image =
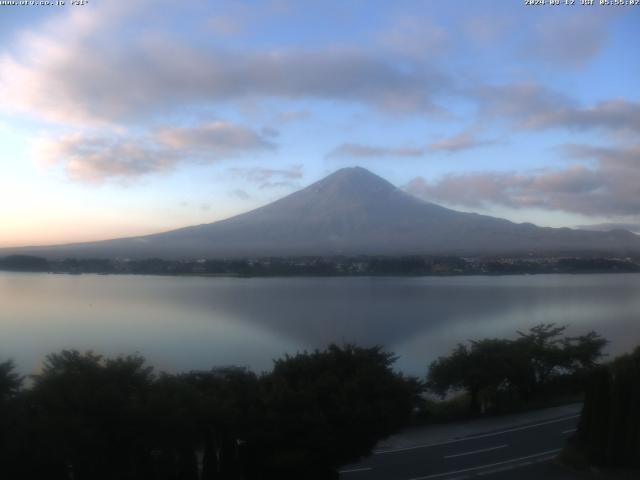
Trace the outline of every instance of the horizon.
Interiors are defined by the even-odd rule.
[[[446,207],[543,226],[640,231],[640,94],[635,83],[640,73],[640,59],[624,54],[638,39],[639,9],[579,5],[536,8],[487,0],[461,6],[411,2],[297,3],[283,0],[177,6],[163,0],[138,2],[134,5],[90,3],[86,5],[42,8],[4,6],[0,24],[8,40],[0,50],[0,87],[9,94],[0,99],[0,160],[6,173],[0,177],[0,248],[76,243],[146,235],[225,219],[270,203],[347,166],[359,165],[415,196]]]

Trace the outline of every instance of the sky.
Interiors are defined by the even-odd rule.
[[[361,165],[420,198],[454,208],[549,226],[640,229],[640,5],[583,5],[562,0],[559,5],[525,5],[525,1],[387,1],[361,0],[167,1],[163,0],[54,2],[49,5],[0,5],[0,247],[62,243],[140,235],[219,220],[271,202],[344,167]]]

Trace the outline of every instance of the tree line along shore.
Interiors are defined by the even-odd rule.
[[[284,257],[172,260],[156,258],[140,259],[86,259],[68,258],[60,260],[50,260],[41,257],[26,255],[13,255],[0,258],[0,270],[10,271],[64,273],[182,275],[241,276],[368,276],[385,275],[408,276],[451,275],[495,275],[569,273],[640,273],[640,257],[615,257],[594,255],[588,256],[572,256],[564,254],[551,256],[473,257],[447,256],[350,256],[312,257]]]

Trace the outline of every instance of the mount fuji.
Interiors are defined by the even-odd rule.
[[[86,243],[5,249],[0,250],[0,254],[31,254],[53,259],[70,257],[81,258],[143,258],[156,257],[169,259],[221,258],[270,256],[455,254],[459,255],[522,254],[636,253],[640,252],[640,237],[625,230],[612,230],[607,232],[541,227],[528,223],[514,223],[504,219],[449,209],[414,197],[360,166],[339,170],[305,188],[260,208],[214,223],[192,226],[157,234]]]

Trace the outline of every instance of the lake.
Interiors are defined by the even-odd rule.
[[[139,352],[160,370],[179,371],[227,365],[244,365],[258,371],[271,369],[272,359],[306,349],[322,348],[330,342],[354,342],[365,347],[380,344],[400,355],[395,367],[411,374],[424,375],[428,364],[463,340],[491,337],[514,337],[516,332],[545,321],[570,325],[568,335],[579,335],[594,329],[611,341],[607,351],[617,355],[640,343],[640,274],[550,275],[443,277],[247,278],[174,277],[119,275],[61,275],[0,272],[0,361],[13,357],[22,373],[36,372],[45,355],[67,347],[112,355]]]

